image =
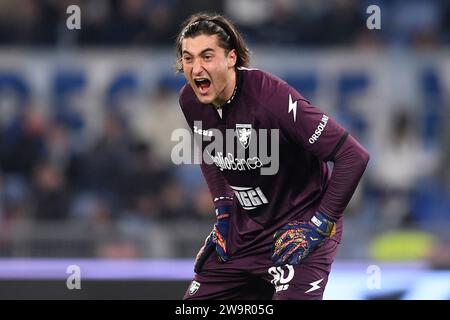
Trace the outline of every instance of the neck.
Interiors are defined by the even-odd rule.
[[[212,103],[216,108],[220,108],[224,106],[225,104],[231,100],[234,95],[236,91],[237,79],[236,71],[233,68],[230,82],[227,85],[223,91],[223,94],[214,101]]]

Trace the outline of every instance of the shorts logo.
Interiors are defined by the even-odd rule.
[[[200,287],[200,283],[194,280],[191,283],[191,284],[189,288],[189,293],[190,295],[194,295],[197,292]]]
[[[320,279],[309,284],[312,287],[308,290],[304,292],[306,293],[309,293],[316,290],[322,288],[318,285],[323,281],[323,277],[322,279]]]
[[[275,288],[276,292],[283,291],[288,289],[289,285],[288,283],[293,279],[295,273],[294,269],[292,265],[286,264],[287,265],[276,267],[272,267],[268,269],[268,273],[273,276],[273,280],[271,280],[271,283],[275,285]],[[282,267],[286,267],[288,272],[287,276],[285,278],[285,271]]]
[[[234,191],[237,198],[243,209],[248,210],[252,210],[257,208],[257,207],[268,203],[268,200],[259,187],[254,188],[250,187],[242,187],[230,186]]]
[[[250,124],[236,124],[236,130],[239,142],[240,142],[244,149],[246,149],[248,146],[250,141],[252,129],[252,125]]]

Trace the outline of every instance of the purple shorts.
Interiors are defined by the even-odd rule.
[[[278,267],[273,266],[270,258],[271,254],[270,248],[264,253],[253,256],[249,255],[243,256],[232,256],[227,263],[219,263],[214,252],[208,258],[199,274],[196,274],[184,296],[184,300],[202,299],[247,300],[266,299],[285,300],[290,299],[301,300],[322,299],[325,287],[327,283],[332,264],[336,256],[339,243],[333,239],[328,239],[324,244],[309,255],[298,265],[285,265]]]

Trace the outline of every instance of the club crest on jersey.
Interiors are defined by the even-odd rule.
[[[251,136],[252,129],[252,125],[250,124],[236,124],[236,128],[237,136],[240,142],[244,149],[248,148]]]

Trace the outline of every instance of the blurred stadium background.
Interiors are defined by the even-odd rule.
[[[169,139],[173,130],[185,126],[178,104],[177,94],[184,82],[183,77],[175,74],[173,43],[180,23],[193,12],[212,11],[226,14],[237,24],[252,51],[252,66],[269,71],[283,78],[314,103],[330,113],[364,144],[372,156],[365,175],[346,212],[344,239],[325,294],[325,299],[450,299],[450,24],[450,2],[446,0],[413,1],[293,0],[223,0],[217,1],[147,0],[58,0],[0,0],[0,289],[0,298],[115,298],[180,299],[192,275],[193,258],[213,225],[212,201],[197,165],[174,166],[170,156],[175,143]],[[82,290],[66,289],[66,267],[73,264],[81,266]],[[81,8],[81,30],[68,30],[66,8],[74,3]],[[366,8],[374,3],[381,8],[381,30],[368,30]],[[381,273],[381,287],[369,285],[378,266]]]

